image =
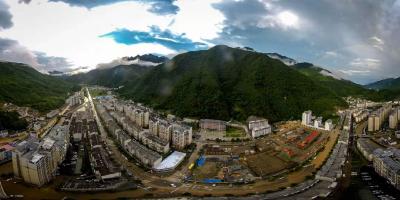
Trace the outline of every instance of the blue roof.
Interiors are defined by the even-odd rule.
[[[199,159],[197,159],[197,164],[196,162],[197,166],[201,166],[200,167],[204,165],[206,160],[206,159],[202,154],[202,157],[201,155]]]
[[[202,180],[204,181],[202,182],[207,183],[219,183],[224,182],[222,180],[218,179],[206,179],[208,178]]]

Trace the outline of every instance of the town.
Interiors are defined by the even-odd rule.
[[[62,108],[52,111],[42,118],[36,113],[22,115],[28,116],[30,125],[26,132],[17,134],[11,142],[3,143],[1,150],[2,163],[11,167],[8,181],[2,181],[2,196],[17,197],[22,195],[20,189],[32,186],[39,188],[51,188],[53,194],[75,197],[85,192],[95,192],[99,195],[117,194],[127,191],[132,195],[138,197],[172,197],[179,196],[204,197],[233,195],[244,196],[249,199],[302,198],[328,197],[333,195],[341,183],[350,177],[358,176],[371,185],[373,195],[390,198],[398,193],[385,193],[383,186],[372,182],[372,172],[387,180],[395,188],[400,188],[400,153],[398,149],[400,110],[397,102],[376,103],[354,98],[347,98],[350,108],[338,112],[339,119],[327,119],[324,123],[322,117],[313,116],[310,110],[303,113],[301,120],[280,122],[272,125],[264,118],[249,115],[246,123],[208,119],[179,118],[171,114],[158,112],[137,102],[120,99],[113,94],[112,89],[94,86],[85,88],[69,97]],[[372,164],[373,171],[348,170],[349,161],[354,153],[353,143],[366,161]],[[3,130],[3,139],[8,137]]]

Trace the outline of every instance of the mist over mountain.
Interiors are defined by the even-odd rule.
[[[129,56],[116,59],[108,63],[102,63],[97,65],[96,68],[99,69],[103,69],[115,67],[121,65],[130,65],[149,66],[155,66],[165,62],[169,60],[167,57],[154,55],[155,54],[146,54],[142,55],[138,55],[133,57],[129,57]]]

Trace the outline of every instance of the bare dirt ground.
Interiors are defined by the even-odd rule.
[[[246,158],[249,168],[255,173],[259,176],[265,176],[271,174],[273,174],[285,169],[289,166],[288,163],[278,158],[274,155],[273,154],[272,156],[270,152],[264,152],[253,155],[247,156]]]
[[[330,154],[331,149],[333,149],[333,148],[336,143],[336,141],[339,135],[339,131],[337,130],[335,130],[331,132],[329,136],[329,139],[325,145],[323,151],[321,151],[311,163],[317,168],[321,166],[323,164]]]

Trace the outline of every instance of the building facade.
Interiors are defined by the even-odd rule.
[[[376,149],[374,152],[373,166],[376,172],[381,176],[388,180],[390,184],[392,184],[395,188],[400,189],[400,149],[390,148],[385,150],[380,149]]]
[[[219,131],[225,131],[226,129],[226,123],[225,121],[209,119],[202,119],[199,121],[199,125],[202,130]]]
[[[305,125],[309,125],[311,124],[312,116],[312,111],[308,110],[308,111],[303,112],[302,117],[302,124]]]

